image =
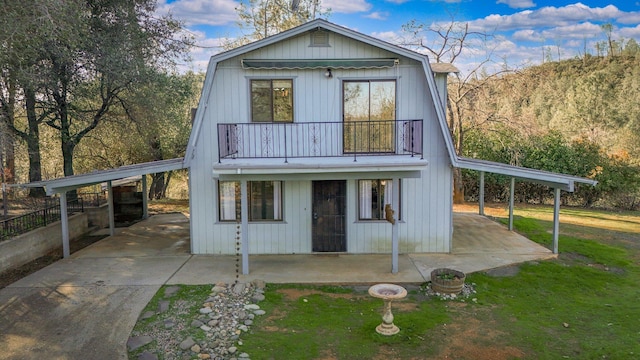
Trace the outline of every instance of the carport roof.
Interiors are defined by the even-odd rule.
[[[459,168],[486,172],[504,175],[539,184],[546,185],[553,188],[558,188],[569,192],[573,192],[575,187],[575,183],[582,183],[594,186],[598,183],[595,180],[569,175],[544,171],[540,170],[527,168],[489,161],[462,157],[457,157],[454,165]]]
[[[173,158],[175,159],[162,160],[137,164],[123,166],[118,168],[94,171],[90,173],[69,176],[57,179],[43,181],[17,185],[21,187],[44,187],[48,195],[70,191],[78,188],[92,185],[104,182],[122,179],[130,177],[162,172],[182,169],[186,168],[183,158]]]

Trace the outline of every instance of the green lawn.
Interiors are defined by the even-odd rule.
[[[394,306],[395,323],[401,328],[400,334],[390,337],[379,336],[374,330],[380,319],[382,302],[368,297],[365,289],[306,287],[291,285],[269,285],[266,300],[261,305],[269,315],[258,320],[243,340],[242,351],[249,353],[252,359],[438,359],[442,358],[465,359],[621,359],[640,358],[640,213],[618,213],[564,208],[561,215],[560,257],[556,260],[523,264],[515,277],[493,277],[483,273],[470,274],[466,280],[475,284],[477,301],[450,302],[424,297],[419,289],[412,290],[409,297]],[[552,209],[547,207],[524,207],[515,212],[515,229],[531,239],[548,246],[551,242]]]
[[[447,301],[427,296],[421,287],[409,287],[408,298],[393,303],[394,323],[402,330],[390,338],[377,334],[374,329],[381,321],[382,301],[368,296],[366,287],[307,286],[295,285],[267,285],[266,298],[260,305],[268,313],[256,318],[248,333],[243,334],[238,349],[249,354],[251,359],[456,359],[460,360],[549,359],[640,359],[640,213],[622,213],[566,208],[561,211],[561,230],[558,259],[522,264],[515,276],[498,277],[483,273],[468,274],[467,283],[473,283],[477,293],[465,300]],[[196,315],[211,286],[181,286],[179,292],[171,298],[170,312],[137,322],[133,335],[158,332],[167,316],[183,321],[185,325],[172,328],[173,334],[163,341],[170,347],[175,347],[186,335],[204,341],[203,332],[186,326]],[[534,241],[550,247],[553,211],[551,207],[517,205],[514,222],[516,230]],[[158,348],[159,340],[128,354],[132,360],[147,349],[160,355],[161,359],[174,358]],[[500,222],[506,223],[507,209],[493,206],[485,210]],[[154,311],[164,296],[163,287],[145,310]]]

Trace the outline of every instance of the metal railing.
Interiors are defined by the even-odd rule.
[[[224,159],[239,159],[282,158],[286,161],[289,158],[324,157],[346,157],[392,155],[423,156],[423,120],[382,120],[377,121],[312,122],[300,123],[254,123],[218,124],[218,143],[219,163]]]
[[[0,222],[0,241],[6,240],[38,228],[43,227],[60,220],[61,216],[59,199],[51,199],[46,202],[54,204],[48,204],[42,209],[11,218]],[[67,212],[69,215],[84,211],[84,206],[81,197],[67,202]]]

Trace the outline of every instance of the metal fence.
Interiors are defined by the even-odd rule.
[[[0,222],[0,241],[6,240],[25,233],[40,227],[46,226],[61,219],[61,215],[59,199],[52,199],[47,201],[47,205],[42,209],[38,210],[5,220]],[[78,198],[67,202],[67,213],[70,215],[84,211],[84,207],[82,198]]]

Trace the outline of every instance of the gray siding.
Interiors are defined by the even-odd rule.
[[[391,69],[333,70],[333,79],[324,78],[324,70],[242,70],[240,63],[241,58],[267,59],[352,58],[396,58],[395,54],[331,33],[329,48],[309,47],[309,36],[299,36],[218,64],[209,98],[208,103],[190,172],[192,239],[192,252],[198,254],[236,254],[236,224],[219,223],[215,176],[212,165],[218,161],[216,123],[233,123],[250,122],[248,78],[294,78],[294,122],[341,121],[342,108],[341,79],[397,79],[397,119],[424,119],[424,146],[425,158],[429,163],[419,179],[404,179],[402,191],[402,221],[400,225],[400,252],[450,252],[451,226],[451,201],[452,185],[450,163],[421,64],[401,57],[399,66]],[[249,228],[249,253],[281,254],[311,253],[311,176],[308,180],[285,181],[283,191],[284,222],[250,223]],[[391,248],[391,225],[386,222],[357,222],[357,181],[351,178],[347,183],[347,253],[389,253]]]

